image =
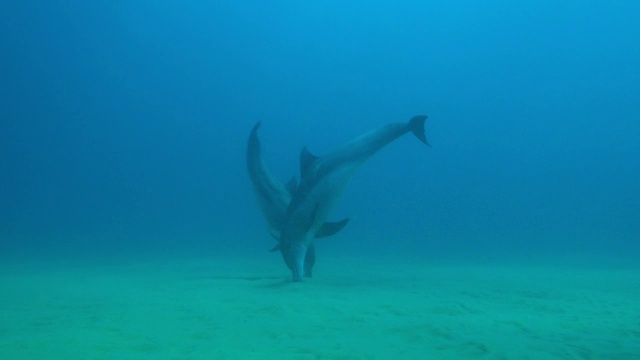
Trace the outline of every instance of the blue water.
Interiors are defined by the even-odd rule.
[[[246,139],[254,122],[262,121],[261,135],[269,168],[283,181],[298,173],[298,153],[304,145],[319,156],[366,131],[422,113],[429,115],[427,130],[430,149],[408,135],[384,149],[361,168],[333,213],[333,219],[352,218],[342,233],[322,241],[318,252],[349,255],[392,254],[435,260],[576,259],[594,263],[635,264],[640,257],[640,125],[637,106],[640,102],[640,3],[633,1],[399,1],[325,1],[319,2],[255,1],[94,1],[46,2],[3,1],[0,5],[0,170],[0,256],[6,259],[59,258],[143,257],[157,254],[265,256],[274,243],[257,208],[244,163]]]

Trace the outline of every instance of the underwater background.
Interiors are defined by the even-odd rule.
[[[427,133],[432,149],[406,137],[382,150],[359,171],[333,213],[336,218],[352,217],[344,232],[320,245],[341,252],[392,252],[430,258],[578,257],[635,263],[640,255],[640,123],[637,111],[640,100],[640,6],[631,1],[441,2],[324,2],[139,1],[78,2],[62,3],[3,2],[0,11],[0,35],[3,43],[0,145],[0,248],[2,257],[93,257],[166,253],[257,253],[273,245],[254,200],[244,162],[247,135],[255,122],[261,121],[267,166],[284,182],[298,173],[298,154],[303,145],[319,156],[366,131],[422,113],[429,115]]]
[[[428,267],[437,264],[573,266],[588,270],[617,269],[632,271],[623,284],[639,285],[640,242],[640,3],[633,1],[488,1],[87,1],[53,2],[2,1],[0,5],[0,254],[5,280],[25,264],[107,264],[112,267],[155,259],[224,259],[230,272],[236,259],[247,277],[247,262],[272,276],[287,279],[291,275],[277,255],[267,253],[275,243],[256,204],[245,165],[247,138],[255,122],[262,122],[260,134],[267,166],[283,182],[299,174],[299,154],[304,145],[319,157],[367,131],[420,114],[428,115],[426,134],[430,148],[408,135],[381,150],[360,169],[332,213],[331,220],[352,219],[340,234],[317,241],[318,264],[309,288],[320,278],[336,277],[362,274],[357,261],[380,258],[392,265],[381,271],[386,280],[409,263]],[[616,358],[633,358],[639,353],[640,320],[634,292],[628,298],[626,352]],[[5,341],[5,358],[30,358],[22,351],[10,352]],[[453,353],[452,358],[481,357],[478,353]],[[331,268],[332,259],[359,259]],[[363,350],[353,358],[377,358]],[[321,359],[345,353],[346,345]],[[148,355],[161,350],[141,346]],[[604,354],[596,351],[578,358]]]

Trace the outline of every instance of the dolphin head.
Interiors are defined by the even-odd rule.
[[[284,261],[291,270],[293,275],[293,282],[300,282],[304,276],[311,276],[311,268],[315,259],[315,255],[313,255],[313,259],[308,259],[308,252],[309,248],[306,244],[297,242],[291,242],[287,243],[281,244],[281,250]],[[308,264],[305,260],[310,260]]]

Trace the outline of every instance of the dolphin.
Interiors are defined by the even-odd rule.
[[[261,144],[257,134],[262,123],[258,122],[254,126],[250,134],[248,141],[246,162],[249,175],[259,207],[267,222],[269,232],[275,239],[279,241],[281,237],[281,229],[285,222],[285,216],[294,192],[297,187],[295,175],[287,184],[282,184],[268,169],[262,157]],[[318,232],[315,235],[316,238],[327,237],[333,235],[342,229],[347,223],[349,219],[345,219],[338,222],[325,222]],[[305,261],[305,276],[311,277],[312,273],[312,268],[315,262],[315,248],[313,243],[309,243]],[[271,251],[281,250],[283,257],[286,257],[279,243]]]
[[[305,262],[310,245],[324,224],[331,210],[359,167],[379,150],[410,131],[423,143],[430,146],[424,132],[424,126],[427,116],[423,115],[413,116],[407,123],[392,123],[364,134],[350,141],[323,157],[318,157],[310,153],[306,147],[302,149],[300,159],[301,182],[291,194],[291,199],[286,211],[283,225],[279,226],[281,251],[288,266],[292,271],[294,282],[301,281],[305,271]]]

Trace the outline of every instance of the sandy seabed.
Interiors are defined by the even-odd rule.
[[[0,359],[635,359],[640,359],[640,271],[530,266],[464,266],[364,259],[325,259],[316,268],[315,278],[301,283],[292,283],[280,259],[273,257],[262,261],[208,259],[169,261],[162,260],[95,266],[41,266],[3,264],[0,275]]]

